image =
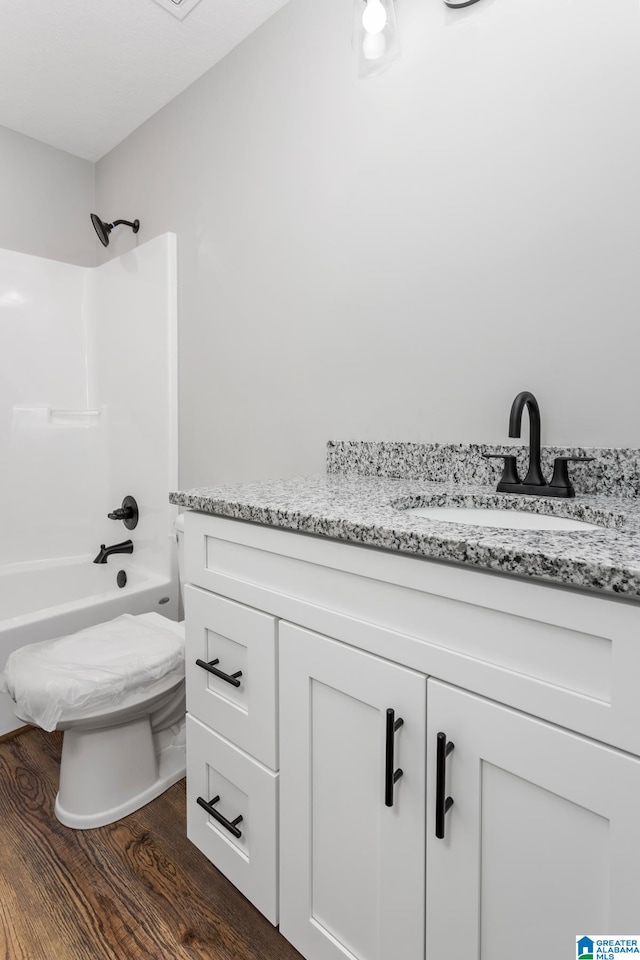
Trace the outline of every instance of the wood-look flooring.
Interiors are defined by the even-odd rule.
[[[63,827],[54,816],[62,735],[33,729],[0,744],[0,960],[276,960],[301,960],[300,955],[186,838],[184,780],[156,800],[117,823],[91,831],[76,831]]]

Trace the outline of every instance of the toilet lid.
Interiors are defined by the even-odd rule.
[[[177,683],[184,675],[184,638],[174,629],[161,627],[156,616],[151,623],[143,616],[123,615],[111,621],[87,628],[71,635],[25,646],[9,655],[4,675],[4,686],[16,703],[18,712],[27,713],[39,726],[52,731],[62,716],[90,707],[92,712],[118,704],[122,699],[145,693],[152,694],[159,684],[165,685],[174,676]]]

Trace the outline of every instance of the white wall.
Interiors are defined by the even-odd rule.
[[[75,264],[92,265],[96,262],[96,238],[88,216],[94,207],[94,164],[0,126],[0,248],[12,250]]]
[[[100,267],[86,268],[0,249],[0,537],[0,565],[26,561],[97,554],[101,542],[112,544],[131,537],[135,545],[134,562],[152,571],[170,575],[174,558],[171,523],[175,509],[168,504],[167,491],[176,485],[176,269],[175,236],[164,235]],[[128,494],[135,496],[140,508],[140,524],[132,533],[106,516]]]
[[[170,229],[178,235],[181,345],[181,485],[323,470],[325,441],[330,438],[497,442],[506,440],[509,405],[519,389],[533,389],[542,405],[543,443],[637,446],[640,289],[640,134],[640,10],[636,0],[483,0],[467,11],[449,12],[440,0],[396,0],[404,57],[377,80],[359,81],[350,44],[351,0],[292,0],[242,45],[97,164],[98,209],[106,216],[141,218],[140,241]],[[120,253],[137,243],[131,232],[121,229],[105,256]]]

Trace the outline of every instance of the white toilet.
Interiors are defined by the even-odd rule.
[[[16,717],[47,730],[64,730],[59,789],[55,804],[56,817],[65,825],[76,829],[90,829],[111,823],[144,806],[185,775],[185,734],[184,624],[173,622],[155,612],[133,616],[127,615],[83,630],[73,635],[22,647],[8,657],[3,684],[14,700]],[[176,519],[180,570],[182,574],[182,544],[183,516]]]

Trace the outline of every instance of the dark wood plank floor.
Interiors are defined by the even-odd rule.
[[[92,831],[76,831],[63,827],[54,816],[62,735],[33,729],[0,744],[0,960],[240,960],[300,960],[300,955],[235,889],[186,838],[184,780],[149,805],[117,823]]]

